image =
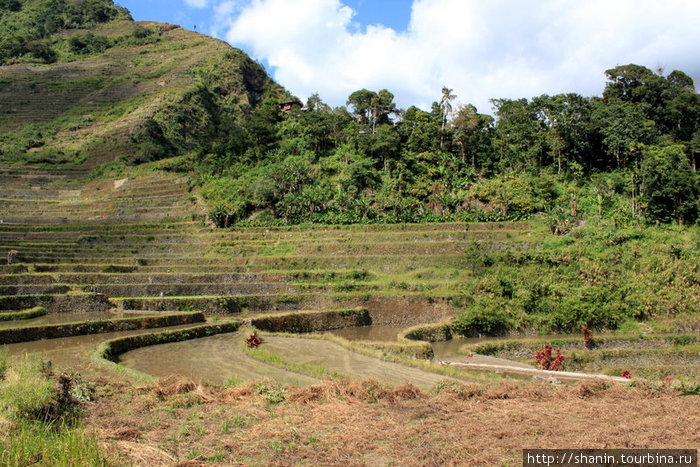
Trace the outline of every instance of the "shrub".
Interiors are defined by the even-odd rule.
[[[259,337],[256,332],[252,332],[245,340],[246,347],[251,348],[257,348],[262,342],[262,338]]]
[[[507,314],[501,307],[496,304],[492,303],[486,306],[477,303],[473,308],[463,311],[453,320],[452,329],[457,333],[465,336],[488,335],[502,335],[512,328],[513,326]]]
[[[83,55],[96,54],[102,53],[113,45],[112,41],[108,38],[104,36],[96,36],[90,32],[89,32],[84,35],[71,37],[69,41],[69,47],[72,53]]]

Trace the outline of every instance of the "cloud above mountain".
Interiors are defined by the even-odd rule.
[[[223,36],[228,42],[249,52],[253,57],[269,64],[276,80],[303,99],[315,92],[332,105],[343,105],[348,95],[356,89],[389,89],[403,108],[414,103],[425,108],[438,99],[443,85],[453,88],[461,103],[473,103],[483,112],[490,112],[489,98],[530,97],[544,93],[577,92],[584,95],[600,95],[604,85],[604,70],[621,64],[635,63],[652,68],[661,67],[667,72],[679,68],[697,79],[700,75],[700,60],[698,56],[700,3],[693,0],[670,0],[663,2],[648,0],[588,0],[584,2],[569,0],[491,0],[487,2],[472,0],[414,0],[407,30],[399,31],[380,25],[361,25],[354,20],[355,12],[339,0],[254,0],[234,8],[229,0],[218,19]],[[194,3],[203,3],[207,0],[188,0]]]

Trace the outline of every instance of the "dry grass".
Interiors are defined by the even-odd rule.
[[[427,393],[409,384],[391,388],[370,380],[325,381],[302,389],[286,387],[286,402],[271,404],[254,383],[223,390],[190,381],[173,379],[161,381],[141,391],[122,387],[130,396],[104,397],[89,410],[88,423],[100,428],[101,439],[111,447],[109,453],[117,463],[139,465],[172,465],[178,462],[193,462],[231,465],[520,465],[522,448],[691,448],[700,445],[700,410],[697,397],[680,397],[671,388],[643,389],[593,383],[564,387],[535,384],[449,385]]]

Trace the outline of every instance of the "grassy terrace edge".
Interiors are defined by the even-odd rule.
[[[26,320],[43,316],[47,314],[47,310],[43,307],[37,306],[30,309],[16,312],[0,312],[0,321]]]
[[[0,330],[0,341],[3,345],[45,339],[50,339],[92,334],[124,331],[199,323],[205,321],[204,315],[200,312],[191,312],[189,313],[176,313],[163,316],[154,316],[77,322],[57,325],[35,326]]]

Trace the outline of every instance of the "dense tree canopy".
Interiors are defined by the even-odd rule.
[[[608,81],[602,97],[587,98],[574,93],[538,96],[531,99],[493,99],[495,117],[480,113],[472,104],[453,108],[454,93],[445,86],[429,112],[414,107],[398,110],[389,91],[358,90],[348,97],[347,107],[331,108],[315,94],[304,108],[300,104],[281,112],[278,101],[269,100],[236,122],[237,133],[212,130],[207,135],[219,135],[223,152],[201,157],[200,171],[225,178],[230,188],[222,191],[220,178],[214,183],[204,176],[204,193],[215,206],[235,206],[226,214],[235,221],[334,222],[413,221],[448,219],[517,219],[541,212],[553,217],[556,224],[584,214],[668,222],[695,222],[698,210],[696,159],[700,146],[700,99],[689,76],[679,70],[664,76],[639,65],[625,65],[605,71]],[[177,130],[179,135],[200,131],[194,123]],[[186,144],[170,142],[187,152]],[[232,203],[230,196],[241,198]]]

